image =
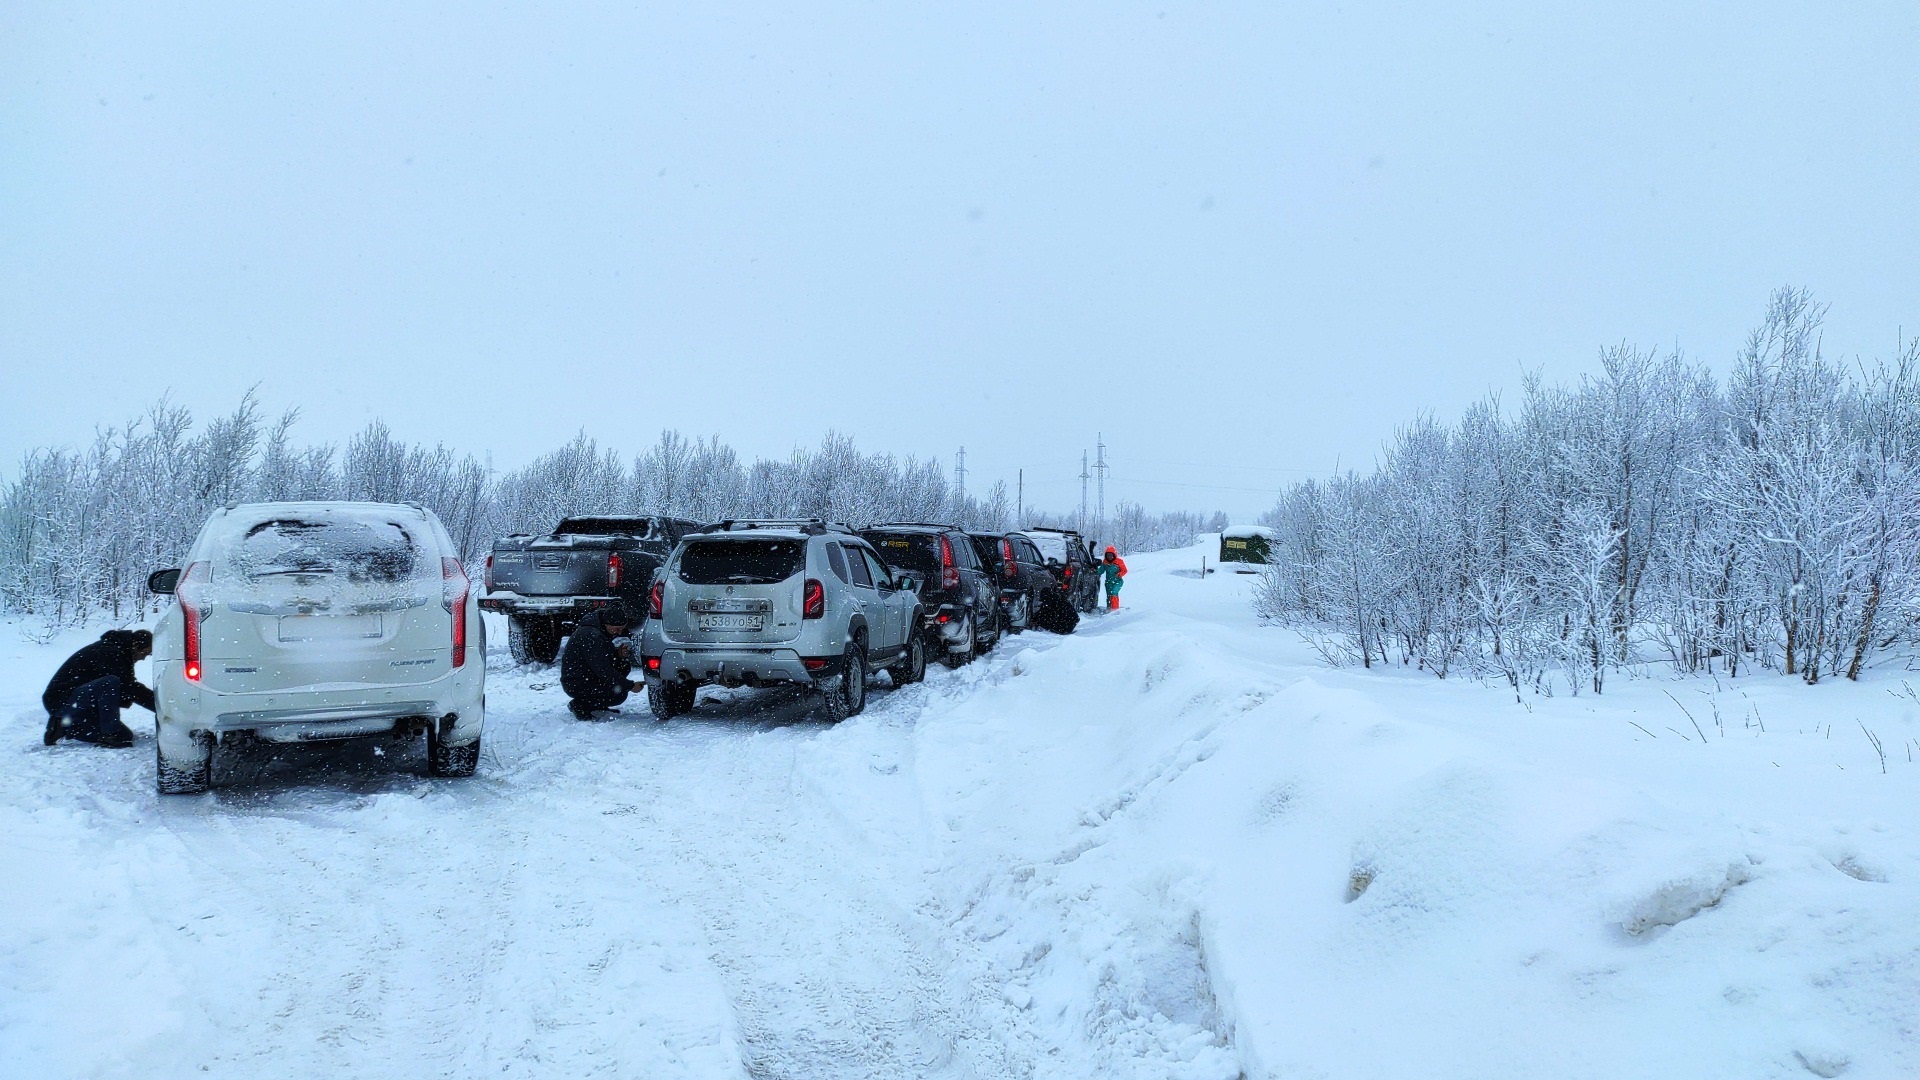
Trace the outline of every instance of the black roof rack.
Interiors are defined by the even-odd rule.
[[[964,531],[958,525],[950,523],[920,522],[910,521],[893,521],[870,524],[864,528],[870,530],[900,527],[918,527],[957,531]]]
[[[706,533],[745,531],[757,529],[790,529],[809,535],[821,535],[830,531],[848,533],[853,531],[845,525],[837,522],[827,522],[817,517],[805,519],[727,519],[706,527],[699,531]]]

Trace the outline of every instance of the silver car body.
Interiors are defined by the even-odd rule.
[[[921,614],[916,577],[890,570],[865,539],[833,526],[732,523],[686,538],[676,548],[659,575],[660,614],[645,622],[641,647],[649,678],[680,683],[727,685],[808,684],[841,674],[840,659],[855,636],[862,639],[869,669],[874,671],[902,655]],[[804,618],[808,583],[819,584],[824,610],[818,618]]]

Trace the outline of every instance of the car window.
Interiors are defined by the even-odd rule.
[[[980,569],[979,561],[971,543],[964,537],[960,537],[958,542],[952,544],[957,564],[964,569]]]
[[[252,525],[219,569],[233,569],[250,583],[277,577],[310,578],[333,575],[352,582],[400,583],[418,576],[437,576],[438,566],[406,527],[397,522],[378,520],[318,520],[276,519]]]
[[[713,539],[691,542],[682,551],[679,573],[682,580],[691,584],[770,584],[785,580],[801,572],[804,564],[804,542],[796,539]]]
[[[1057,534],[1043,534],[1030,537],[1032,544],[1044,559],[1051,558],[1064,562],[1067,558],[1067,541],[1064,536]]]
[[[579,517],[564,519],[554,530],[558,535],[630,536],[642,539],[658,537],[652,519]]]
[[[850,581],[847,561],[841,546],[835,542],[828,542],[825,546],[831,571],[843,583]]]
[[[918,571],[937,578],[940,567],[937,551],[938,538],[927,534],[866,532],[861,535],[880,552],[883,562],[888,565]]]
[[[984,567],[991,569],[998,569],[999,565],[998,550],[998,543],[996,539],[979,537],[970,537],[975,551]]]
[[[866,563],[861,557],[862,549],[852,545],[846,545],[850,573],[854,585],[867,588],[872,588],[874,584],[871,574]]]
[[[866,563],[870,574],[874,582],[891,582],[891,573],[876,555],[870,551],[862,549],[860,553]]]

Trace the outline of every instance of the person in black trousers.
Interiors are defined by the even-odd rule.
[[[617,603],[584,616],[568,637],[561,658],[561,685],[569,700],[569,708],[578,719],[589,719],[596,710],[611,709],[623,703],[639,684],[627,677],[632,664],[630,651],[616,647],[613,640],[624,636],[635,620],[624,603]]]
[[[121,709],[136,705],[151,711],[155,708],[154,692],[135,678],[134,664],[151,656],[153,640],[150,630],[109,630],[98,640],[78,650],[59,667],[41,697],[49,717],[42,742],[49,747],[66,738],[113,748],[125,748],[133,745],[132,731],[120,720]]]

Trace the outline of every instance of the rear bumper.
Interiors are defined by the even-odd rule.
[[[660,670],[646,675],[650,683],[672,682],[731,686],[788,685],[809,685],[819,679],[839,675],[838,658],[818,670],[809,669],[799,652],[791,648],[738,646],[692,648],[667,646],[660,653]]]
[[[467,745],[479,738],[485,721],[484,664],[471,662],[441,678],[420,684],[321,690],[296,688],[257,693],[221,693],[184,681],[177,663],[156,664],[156,710],[158,738],[178,751],[188,752],[196,735],[207,733],[223,739],[243,733],[265,741],[286,743],[327,741],[434,727],[449,745]]]
[[[964,651],[970,644],[966,608],[953,604],[943,604],[936,610],[927,614],[924,621],[926,631],[949,649],[955,651]]]
[[[478,603],[481,610],[519,617],[554,617],[577,619],[592,611],[604,608],[621,598],[613,596],[528,596],[510,593],[493,593],[479,599]]]

